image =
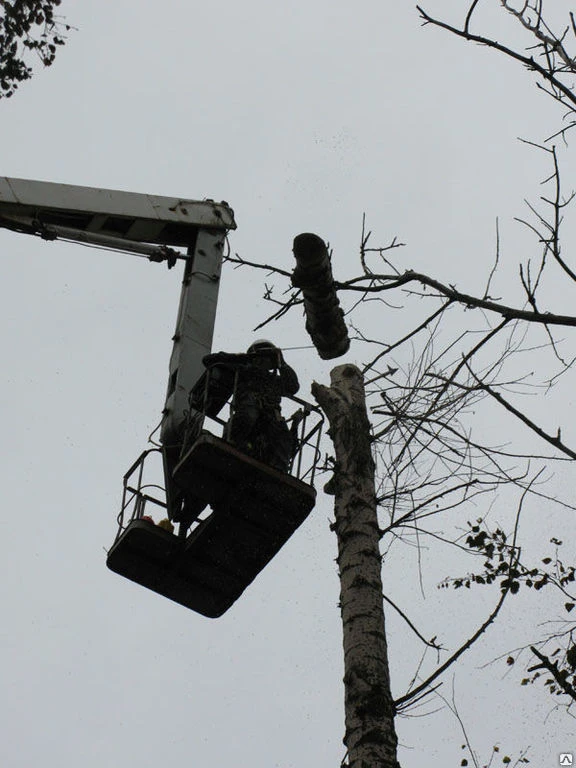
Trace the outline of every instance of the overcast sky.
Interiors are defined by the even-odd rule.
[[[94,768],[181,766],[276,768],[337,767],[343,757],[343,669],[334,536],[330,531],[331,499],[322,495],[312,516],[223,619],[207,620],[106,570],[105,551],[113,541],[123,473],[142,450],[162,411],[181,274],[145,260],[62,243],[49,243],[2,231],[0,237],[1,392],[3,592],[1,710],[4,729],[0,759],[7,768],[46,766]],[[293,236],[312,230],[332,243],[336,277],[355,275],[363,211],[380,244],[396,236],[408,245],[398,256],[399,268],[415,267],[472,291],[494,258],[495,218],[500,216],[502,241],[514,273],[523,237],[512,218],[523,213],[523,198],[537,196],[547,169],[541,155],[516,139],[541,140],[558,128],[561,115],[521,68],[495,54],[421,26],[415,8],[407,2],[292,0],[288,3],[116,0],[61,4],[67,21],[77,27],[51,69],[40,71],[9,100],[1,102],[0,175],[199,199],[227,200],[236,213],[238,229],[230,238],[231,248],[246,258],[291,269]],[[576,748],[573,721],[538,687],[519,687],[520,669],[505,676],[503,665],[480,666],[532,638],[515,634],[516,623],[537,603],[519,600],[455,672],[456,699],[474,745],[487,760],[493,743],[512,754],[529,745],[533,766],[556,766],[558,752]],[[432,554],[426,600],[412,617],[427,637],[444,633],[453,649],[489,611],[495,595],[449,594],[435,585],[451,569]],[[252,328],[268,314],[261,273],[224,269],[214,349],[243,350],[254,339]],[[456,719],[443,709],[424,718],[398,719],[402,768],[460,765],[462,737]],[[296,312],[267,331],[281,347],[309,347],[286,352],[307,397],[312,379],[327,383],[332,364],[319,362]],[[394,695],[401,695],[415,671],[421,650],[397,616],[388,616]],[[408,610],[418,588],[414,556],[396,549],[384,576],[385,590]],[[496,0],[485,0],[476,24],[496,38],[522,40]],[[457,22],[466,4],[452,0],[429,0],[424,7]],[[373,333],[391,340],[398,315],[381,316]],[[364,363],[367,351],[354,344],[346,360]],[[575,161],[563,153],[567,179]],[[542,537],[536,514],[530,536]],[[452,674],[442,690],[452,696]],[[427,713],[442,707],[432,700]]]

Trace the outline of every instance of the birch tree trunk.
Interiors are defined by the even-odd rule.
[[[381,564],[374,478],[375,463],[372,456],[370,426],[367,414],[362,374],[354,365],[346,364],[332,369],[330,388],[313,382],[312,394],[328,418],[330,435],[335,449],[336,466],[331,492],[335,493],[335,526],[338,542],[338,562],[341,588],[340,599],[343,626],[345,705],[345,740],[350,768],[400,768],[397,758],[397,738],[394,725],[394,708],[390,684],[382,593]]]

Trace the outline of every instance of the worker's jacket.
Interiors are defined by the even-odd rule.
[[[242,404],[248,401],[256,403],[263,412],[280,416],[281,397],[294,395],[299,389],[299,383],[295,371],[285,363],[281,351],[276,349],[266,349],[251,353],[239,354],[220,352],[204,356],[203,363],[218,383],[220,390],[224,387],[229,391],[230,396],[234,390],[236,408],[242,408]]]

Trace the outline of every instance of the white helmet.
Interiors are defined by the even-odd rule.
[[[271,341],[264,339],[258,339],[251,344],[248,349],[248,353],[252,353],[267,349],[272,349],[274,350],[279,349]]]

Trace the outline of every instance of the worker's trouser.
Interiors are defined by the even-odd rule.
[[[227,426],[225,436],[230,442],[243,452],[283,472],[288,472],[293,453],[293,439],[289,429],[279,410],[263,409],[255,397],[246,399],[238,405]]]

